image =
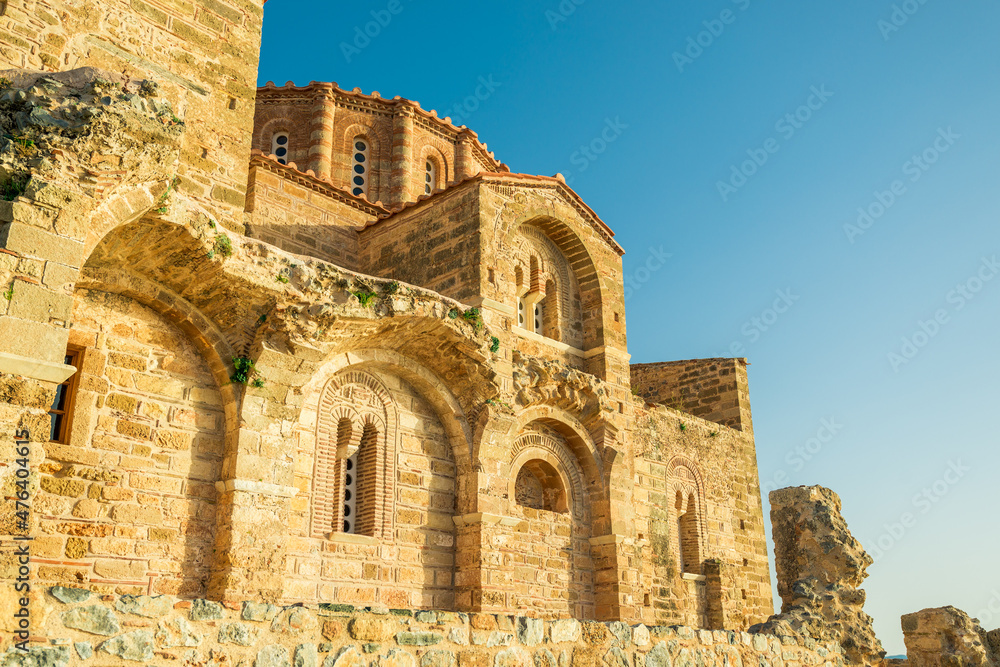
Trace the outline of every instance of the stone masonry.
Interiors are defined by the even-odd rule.
[[[783,613],[752,635],[743,632],[773,612],[745,359],[629,364],[621,255],[614,233],[561,177],[513,173],[473,133],[409,100],[341,89],[330,81],[255,88],[264,0],[10,0],[0,4],[0,191],[0,581],[0,665],[128,664],[389,666],[756,665],[874,663],[882,656],[860,610],[866,556],[845,530],[833,492],[791,490],[775,516]],[[816,544],[787,537],[802,522],[822,527],[841,556],[809,562]]]

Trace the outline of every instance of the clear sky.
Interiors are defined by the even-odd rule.
[[[340,3],[273,0],[266,5],[260,82],[336,81],[343,87],[414,99],[472,127],[513,171],[550,175],[559,171],[616,233],[627,254],[629,348],[634,362],[746,355],[762,485],[822,484],[839,492],[851,530],[877,558],[864,587],[877,632],[891,655],[904,652],[898,616],[927,607],[955,604],[993,628],[1000,626],[1000,534],[997,529],[1000,288],[1000,122],[1000,4],[992,0],[842,0],[827,2],[741,0],[604,2],[592,0],[478,2],[387,0]]]

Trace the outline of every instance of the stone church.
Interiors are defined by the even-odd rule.
[[[595,620],[742,630],[771,616],[772,596],[744,358],[629,363],[621,248],[612,230],[560,177],[514,173],[471,131],[409,100],[321,83],[255,86],[263,4],[259,1],[90,3],[115,12],[41,0],[11,0],[0,15],[0,123],[6,136],[0,155],[0,289],[0,403],[6,480],[14,480],[15,437],[31,444],[31,509],[20,525],[5,511],[4,536],[32,534],[31,576],[43,585],[79,587],[107,595],[172,595],[180,599],[513,614],[529,618]]]

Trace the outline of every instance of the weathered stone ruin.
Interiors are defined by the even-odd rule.
[[[902,616],[901,621],[907,653],[908,667],[1000,667],[1000,648],[998,644],[1000,630],[984,631],[977,620],[955,607],[948,606],[939,608],[930,608]]]
[[[866,594],[860,588],[872,559],[850,532],[841,514],[841,501],[835,492],[819,486],[801,486],[776,490],[769,494],[778,588],[782,601],[781,612],[762,624],[753,626],[750,631],[786,636],[810,637],[819,641],[836,641],[843,647],[846,657],[851,663],[875,665],[886,655],[872,628],[872,619],[862,610]]]

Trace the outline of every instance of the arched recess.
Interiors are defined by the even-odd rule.
[[[417,187],[416,194],[420,195],[424,194],[425,174],[427,161],[432,161],[436,169],[435,177],[431,186],[432,191],[443,188],[454,179],[453,167],[442,150],[426,140],[415,153],[420,157],[415,166],[414,171],[417,177]]]
[[[296,125],[288,118],[284,116],[268,120],[257,129],[257,134],[254,138],[252,146],[266,155],[271,154],[271,138],[275,133],[284,132],[289,135],[291,146],[297,151],[302,151],[308,147],[303,140],[302,136],[295,132]],[[290,151],[289,156],[290,161],[295,161],[298,154]]]
[[[582,349],[588,351],[605,345],[603,313],[608,297],[604,292],[597,267],[589,248],[570,223],[552,216],[548,210],[539,208],[530,210],[511,224],[502,239],[502,250],[515,246],[515,235],[524,228],[530,228],[538,231],[554,245],[565,259],[580,292],[580,314],[582,321]],[[507,279],[513,285],[513,274]],[[571,289],[568,285],[562,290]]]
[[[537,421],[551,428],[562,435],[571,451],[576,458],[582,471],[584,480],[583,492],[592,500],[599,499],[605,495],[605,480],[603,460],[591,436],[580,421],[565,410],[549,405],[534,405],[520,412],[511,420],[492,419],[483,425],[476,437],[472,460],[483,463],[482,457],[491,453],[483,450],[483,443],[513,442],[527,424]],[[502,493],[506,492],[506,488],[493,490]]]
[[[216,542],[221,519],[216,489],[235,439],[235,411],[226,409],[235,399],[221,356],[230,350],[220,331],[192,305],[163,286],[121,269],[85,267],[74,288],[74,326],[69,342],[84,348],[69,444],[79,452],[112,449],[123,454],[107,472],[116,476],[117,484],[99,491],[117,525],[144,540],[134,553],[152,560],[141,569],[150,571],[150,591],[189,597],[204,597],[215,562]],[[106,579],[121,579],[121,573],[136,571],[126,556],[115,569],[95,562],[95,574]]]
[[[495,540],[501,570],[511,576],[510,608],[532,615],[554,617],[567,615],[584,620],[595,618],[595,579],[590,540],[593,536],[592,505],[584,466],[568,441],[580,437],[568,426],[559,430],[559,422],[546,418],[525,421],[510,445],[509,460],[502,468],[506,471],[505,512],[518,527],[507,539]],[[535,507],[518,501],[517,480],[527,474],[539,485],[540,501]],[[546,499],[545,492],[553,493],[555,497]]]
[[[346,369],[328,380],[321,392],[318,406],[311,506],[311,533],[313,537],[325,537],[333,531],[366,535],[390,544],[393,539],[395,500],[396,454],[399,447],[397,410],[388,390],[378,377],[362,370]],[[365,471],[370,491],[367,497],[359,498],[356,505],[347,505],[345,501],[346,478],[353,472],[348,467],[354,452],[362,448],[369,461],[358,461],[353,473],[356,479],[361,476],[361,467],[367,462],[371,469]],[[371,426],[375,437],[371,443],[365,443],[363,436]],[[347,516],[346,509],[355,508],[356,518]],[[344,427],[345,420],[351,424],[349,428]],[[363,495],[359,487],[356,494]],[[345,432],[350,434],[345,442]]]
[[[446,432],[452,448],[452,454],[460,473],[472,470],[471,444],[472,440],[472,431],[461,404],[443,380],[421,363],[393,350],[365,348],[338,354],[322,363],[312,377],[302,387],[304,399],[299,421],[300,429],[310,430],[317,416],[321,388],[336,374],[349,367],[358,369],[381,368],[401,377],[415,387],[435,410]]]
[[[695,462],[683,456],[675,456],[667,463],[665,484],[669,512],[675,538],[672,545],[672,550],[678,562],[678,570],[691,574],[702,574],[702,562],[707,558],[706,512],[705,488],[701,473]]]
[[[456,532],[454,518],[464,487],[471,486],[465,476],[469,469],[469,430],[460,405],[447,387],[424,366],[394,351],[367,349],[335,355],[323,363],[303,386],[303,403],[295,430],[298,439],[296,484],[301,491],[299,509],[293,512],[291,557],[303,566],[286,572],[286,587],[312,586],[319,601],[383,603],[398,608],[453,608],[455,603],[454,569],[456,560]],[[385,492],[382,534],[323,532],[323,525],[302,532],[298,516],[310,511],[315,519],[316,498],[321,489],[323,471],[332,469],[333,456],[321,457],[324,450],[348,454],[356,442],[364,452],[359,423],[375,423],[379,432],[386,431],[386,455],[396,457],[385,465],[386,473],[379,486]],[[358,559],[380,562],[372,572],[362,568]],[[345,419],[353,423],[348,438],[340,425]],[[344,469],[338,469],[333,479],[343,479]]]

